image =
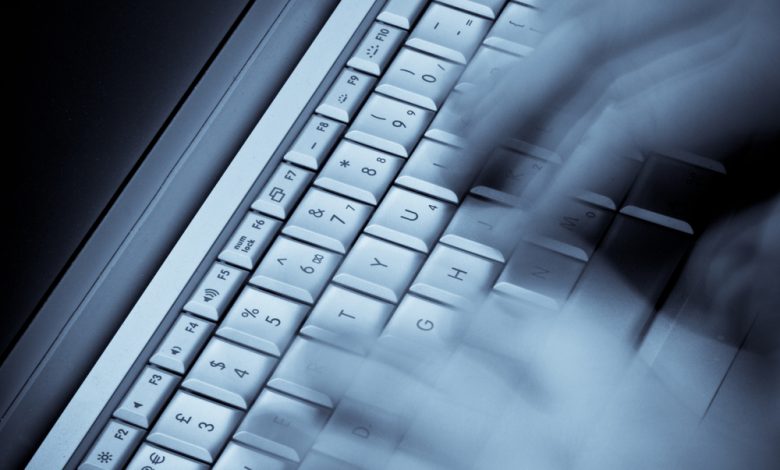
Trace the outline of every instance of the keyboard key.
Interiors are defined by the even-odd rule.
[[[408,46],[463,64],[467,63],[487,32],[490,27],[490,21],[465,12],[434,3],[426,11],[406,42]]]
[[[466,251],[501,262],[506,262],[519,240],[523,218],[522,214],[518,209],[491,201],[468,196],[456,212],[441,238],[441,242]]]
[[[289,150],[285,155],[284,160],[288,161],[313,170],[319,169],[326,159],[330,151],[338,140],[345,128],[345,125],[322,116],[313,115],[309,120],[301,131]]]
[[[554,163],[562,163],[563,161],[560,156],[554,151],[544,147],[532,144],[518,138],[511,138],[506,143],[506,147],[517,152],[524,154],[543,160]],[[547,133],[548,131],[543,130],[539,132]]]
[[[185,458],[166,450],[144,443],[135,455],[130,463],[125,470],[208,470],[208,465]]]
[[[381,341],[399,341],[432,349],[451,349],[463,331],[464,325],[462,313],[450,307],[429,301],[413,295],[406,295],[399,305],[382,334]]]
[[[314,247],[283,237],[278,237],[256,271],[250,281],[252,284],[309,304],[313,304],[342,260],[342,256],[323,249]]]
[[[339,121],[347,123],[353,119],[358,109],[368,95],[371,91],[376,81],[376,78],[354,70],[344,69],[337,78],[324,98],[320,105],[316,108],[316,112]]]
[[[522,243],[514,253],[495,285],[495,289],[501,292],[527,300],[548,308],[557,309],[561,307],[567,299],[584,266],[583,262],[574,259],[534,245]]]
[[[406,187],[455,204],[459,203],[473,181],[481,166],[481,162],[475,159],[469,158],[455,147],[450,146],[428,139],[424,138],[416,148],[414,152],[396,180],[396,184]]]
[[[298,470],[362,470],[364,467],[352,465],[334,457],[316,451],[312,451],[307,454],[305,459],[298,468]]]
[[[308,307],[250,287],[246,287],[233,305],[225,318],[220,324],[216,334],[219,336],[277,357],[283,353],[306,315]]]
[[[376,19],[407,30],[411,28],[411,26],[416,20],[426,3],[426,0],[388,0]]]
[[[238,411],[193,395],[180,391],[174,397],[155,425],[147,438],[149,441],[177,452],[209,463],[213,463],[240,420],[242,413]]]
[[[612,212],[592,206],[576,200],[565,198],[546,203],[544,207],[539,209],[539,215],[533,219],[535,224],[528,238],[534,243],[587,262],[614,216]]]
[[[283,461],[232,442],[227,445],[213,469],[216,470],[234,470],[238,469],[245,470],[291,470],[295,467],[288,462]]]
[[[620,341],[631,340],[645,327],[649,317],[654,311],[658,299],[691,243],[691,237],[678,231],[622,215],[617,215],[599,247],[586,267],[562,313],[568,318],[579,317],[588,322],[598,322],[601,329]],[[594,331],[592,323],[588,327]]]
[[[143,436],[143,431],[132,426],[114,420],[110,420],[79,467],[80,470],[94,470],[117,469],[123,468],[125,464],[130,457]]]
[[[148,428],[180,381],[179,377],[155,368],[147,366],[141,373],[125,396],[119,407],[114,411],[114,416],[130,423],[144,428]]]
[[[207,272],[185,306],[184,310],[214,321],[218,320],[224,312],[227,306],[233,298],[248,274],[246,271],[221,263],[215,263]]]
[[[298,168],[283,161],[271,176],[258,197],[252,205],[252,209],[280,219],[286,219],[291,212],[293,207],[305,190],[314,175],[312,172]]]
[[[392,305],[342,288],[331,284],[325,291],[301,330],[301,334],[337,346],[359,353],[365,353],[384,327],[393,309]]]
[[[719,179],[720,175],[708,169],[659,156],[652,156],[644,165],[620,212],[692,235],[706,220],[709,214],[710,201]]]
[[[246,410],[257,395],[276,364],[276,359],[227,342],[214,337],[208,344],[182,383],[182,387],[217,400]]]
[[[182,313],[174,324],[150,360],[154,364],[182,375],[189,368],[198,352],[206,341],[214,327],[213,323]]]
[[[470,126],[470,122],[467,119],[468,114],[464,114],[459,111],[460,102],[464,99],[464,94],[456,91],[450,94],[428,128],[425,132],[425,137],[457,147],[462,147],[467,143],[463,137]]]
[[[407,48],[403,48],[390,66],[377,87],[376,91],[424,108],[435,111],[440,107],[463,70],[463,66]]]
[[[492,433],[497,419],[476,411],[460,404],[454,404],[446,400],[436,399],[429,399],[420,407],[420,411],[412,422],[386,468],[386,470],[428,469],[436,468],[457,469],[484,468],[475,463],[486,437]],[[436,461],[436,465],[430,464]]]
[[[361,236],[358,240],[334,278],[334,282],[350,287],[354,289],[393,303],[397,303],[406,290],[425,258],[423,254],[410,250],[367,236]]]
[[[356,144],[347,140],[342,140],[316,180],[315,185],[372,205],[376,205],[382,197],[403,164],[403,159],[362,145]]]
[[[515,364],[532,360],[532,355],[540,350],[547,334],[557,318],[556,311],[541,308],[535,304],[509,296],[504,295],[494,290],[485,299],[467,327],[462,340],[462,344],[506,359]]]
[[[313,449],[355,465],[361,465],[367,462],[371,462],[371,467],[382,468],[391,455],[397,444],[400,440],[404,430],[400,419],[375,407],[350,399],[346,399],[341,401],[314,444]]]
[[[537,10],[520,4],[510,3],[502,12],[495,24],[488,34],[484,41],[485,44],[512,53],[520,55],[527,55],[531,53],[542,37],[545,28],[540,20],[542,14]]]
[[[592,164],[582,167],[583,173],[589,175],[583,187],[575,191],[580,199],[586,202],[614,211],[620,208],[642,165],[638,159],[623,157],[608,157],[604,156],[593,160]]]
[[[505,149],[499,149],[490,159],[477,179],[475,185],[471,190],[472,193],[507,204],[524,207],[530,205],[541,193],[551,177],[556,165],[547,161],[515,153]]]
[[[433,116],[433,112],[373,93],[345,135],[348,139],[403,157],[409,156]]]
[[[375,22],[368,31],[362,41],[357,47],[346,65],[367,73],[378,76],[382,74],[390,60],[397,50],[406,35],[406,31],[379,22]]]
[[[485,17],[494,20],[501,10],[506,0],[440,0],[441,2]]]
[[[454,213],[454,206],[440,201],[399,188],[392,187],[366,227],[365,232],[394,242],[425,253],[430,251],[444,228]]]
[[[510,68],[518,63],[520,59],[516,56],[491,48],[482,46],[476,53],[459,80],[455,88],[456,90],[465,92],[480,87],[484,87],[488,86],[500,77]]]
[[[253,269],[262,254],[270,244],[281,225],[280,221],[250,211],[242,221],[219,255],[219,259],[248,270]]]
[[[298,337],[292,344],[277,368],[268,384],[272,388],[303,399],[332,409],[339,401],[351,378],[360,363],[361,357],[309,339]]]
[[[312,187],[308,192],[282,231],[286,235],[306,241],[343,254],[347,252],[360,230],[368,219],[371,212],[370,206]]]
[[[489,292],[501,270],[500,264],[439,244],[433,251],[412,284],[410,291],[429,298],[451,305],[462,305],[477,304]]]
[[[236,440],[273,454],[283,457],[295,462],[300,462],[309,449],[328,418],[329,411],[324,408],[292,398],[268,389],[264,389],[239,427],[235,435]]]

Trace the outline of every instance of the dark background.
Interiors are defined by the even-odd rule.
[[[11,217],[3,225],[6,236],[3,250],[2,311],[0,329],[0,357],[4,357],[47,294],[142,159],[240,15],[248,0],[137,1],[87,1],[44,4],[25,4],[6,14],[9,28],[15,31],[9,45],[13,65],[5,71],[14,78],[6,90],[12,102],[10,138],[12,145],[6,147],[3,193]]]

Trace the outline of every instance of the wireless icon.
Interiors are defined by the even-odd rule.
[[[204,290],[204,294],[203,298],[205,302],[208,302],[219,296],[219,292],[216,290],[212,288],[208,288]]]

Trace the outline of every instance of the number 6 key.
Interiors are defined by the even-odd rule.
[[[250,283],[288,297],[310,304],[314,303],[341,262],[342,256],[323,249],[292,240],[282,236],[276,240],[251,278]]]

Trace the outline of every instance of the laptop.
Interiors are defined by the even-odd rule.
[[[530,233],[522,231],[523,213],[534,187],[563,162],[556,153],[518,138],[505,143],[485,161],[468,158],[448,99],[482,84],[496,69],[532,51],[526,31],[517,32],[516,22],[533,22],[542,2],[490,0],[343,0],[339,2],[277,1],[243,5],[194,83],[85,242],[43,300],[3,361],[3,467],[107,469],[294,468],[479,468],[485,455],[505,447],[490,421],[502,413],[500,387],[484,377],[463,377],[462,371],[510,371],[536,350],[574,344],[567,332],[597,327],[590,339],[602,338],[607,357],[611,339],[598,337],[607,329],[618,345],[631,344],[644,369],[629,360],[625,369],[666,385],[694,423],[728,419],[745,412],[725,393],[752,366],[748,353],[757,323],[763,330],[774,321],[749,311],[739,324],[716,322],[707,336],[691,333],[690,324],[700,320],[708,305],[700,292],[701,272],[684,267],[697,239],[714,216],[703,209],[731,175],[722,164],[687,152],[619,157],[593,186],[549,209],[549,223]],[[544,345],[525,332],[540,324],[554,333]],[[474,380],[483,382],[477,401],[456,392]],[[575,315],[584,310],[598,313],[594,322]],[[414,407],[415,397],[425,395],[429,406]],[[480,357],[472,370],[462,367]],[[566,323],[561,333],[552,323]]]

